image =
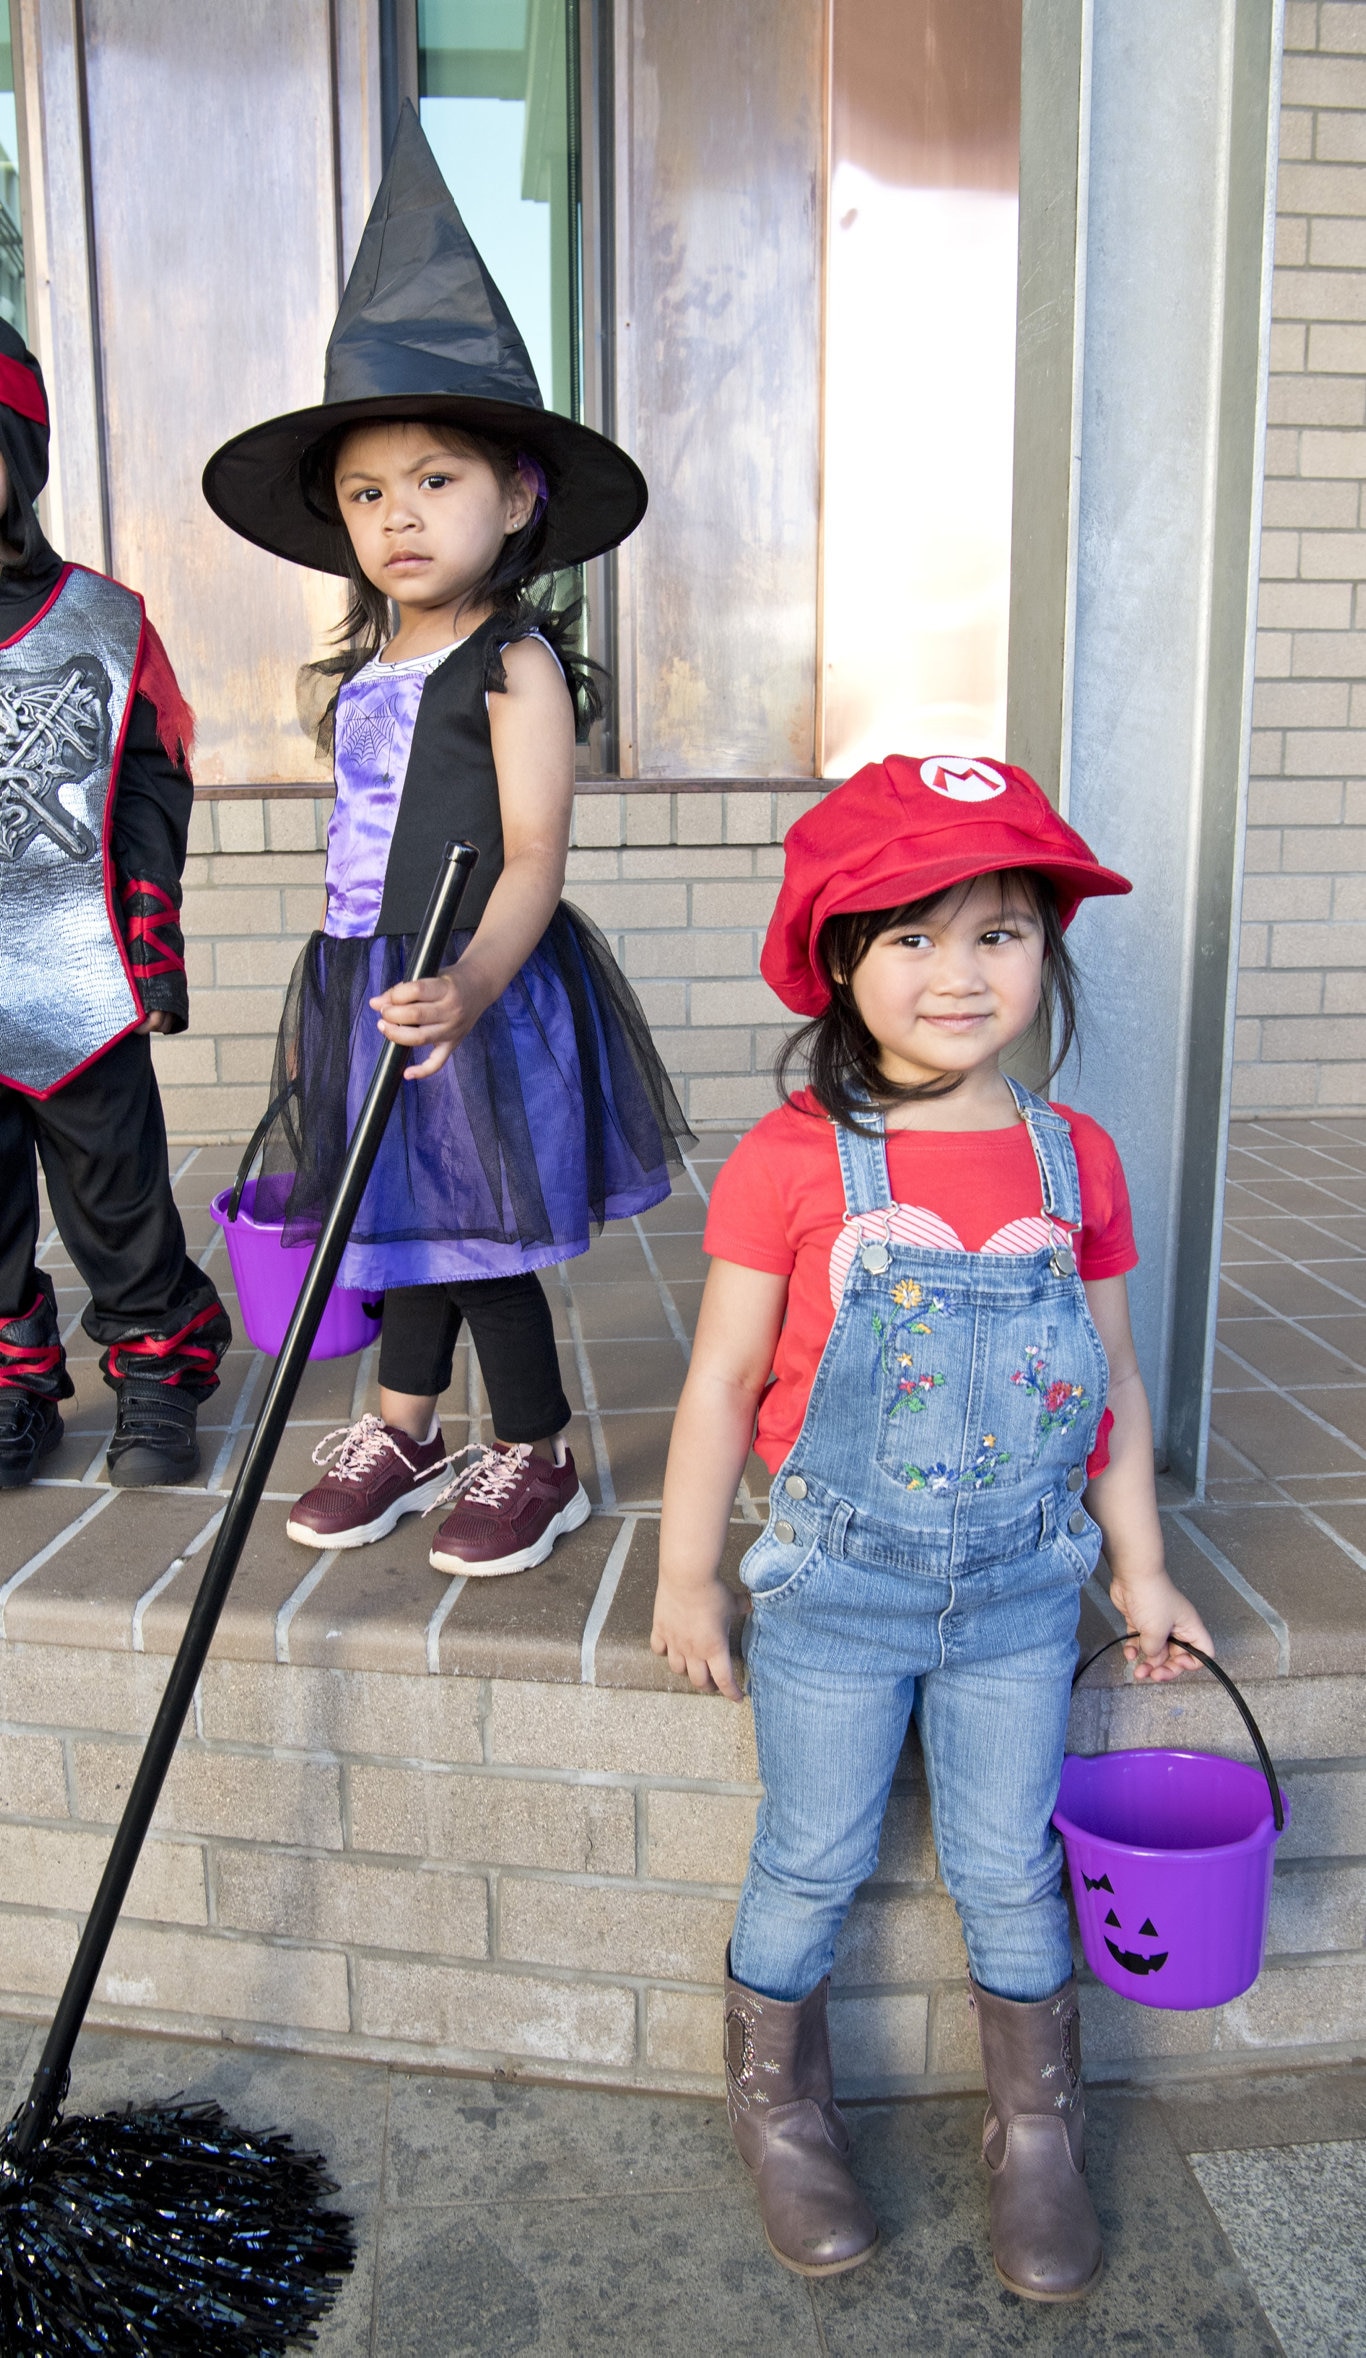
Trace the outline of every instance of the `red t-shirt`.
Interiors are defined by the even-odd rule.
[[[811,1388],[858,1238],[844,1223],[844,1198],[834,1128],[806,1091],[759,1121],[724,1164],[713,1190],[703,1241],[708,1255],[791,1279],[771,1382],[760,1404],[755,1446],[774,1473],[800,1432]],[[968,1251],[1033,1252],[1047,1242],[1037,1164],[1025,1122],[989,1132],[891,1131],[887,1140],[894,1240]],[[1088,1116],[1058,1105],[1070,1126],[1079,1177],[1083,1220],[1074,1244],[1081,1278],[1098,1279],[1126,1273],[1138,1264],[1128,1194],[1118,1153],[1107,1133]],[[1107,1465],[1111,1414],[1106,1410],[1088,1470],[1093,1475]],[[869,1232],[882,1235],[884,1214],[872,1215]]]

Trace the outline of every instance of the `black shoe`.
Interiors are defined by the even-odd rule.
[[[55,1401],[8,1385],[0,1388],[0,1489],[23,1487],[32,1480],[38,1463],[56,1449],[63,1438],[64,1424]]]
[[[156,1380],[140,1380],[129,1377],[115,1385],[117,1406],[115,1431],[107,1450],[108,1479],[116,1487],[141,1487],[188,1482],[199,1471],[201,1459],[196,1434],[197,1403],[186,1392]]]

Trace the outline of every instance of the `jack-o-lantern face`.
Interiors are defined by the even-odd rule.
[[[1106,1948],[1117,1964],[1133,1975],[1145,1975],[1160,1972],[1168,1960],[1169,1952],[1165,1950],[1144,1953],[1131,1948],[1121,1948],[1107,1930],[1104,1935]],[[1104,1890],[1113,1900],[1114,1894],[1108,1875],[1094,1879],[1082,1875],[1086,1891]],[[1155,1940],[1159,1937],[1151,1919],[1146,1917],[1138,1931],[1137,1937]],[[1105,1918],[1105,1925],[1118,1931],[1122,1929],[1120,1919],[1112,1906]]]

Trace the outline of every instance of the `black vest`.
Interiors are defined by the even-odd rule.
[[[499,633],[508,631],[507,617],[494,615],[481,625],[427,677],[420,700],[398,814],[391,842],[376,933],[413,934],[421,925],[442,851],[448,840],[470,840],[480,855],[460,908],[461,931],[478,926],[503,866],[502,822],[486,699],[491,657],[495,673]]]

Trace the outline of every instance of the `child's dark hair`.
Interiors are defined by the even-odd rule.
[[[603,711],[602,668],[585,655],[577,640],[583,600],[557,607],[552,580],[541,562],[546,536],[546,500],[540,499],[528,523],[508,535],[487,574],[465,594],[464,609],[488,602],[507,621],[507,642],[537,632],[546,639],[562,665],[575,713],[577,735],[581,742]],[[379,653],[393,633],[390,601],[362,570],[342,519],[335,488],[335,471],[342,445],[357,428],[354,422],[338,428],[306,453],[301,472],[307,504],[340,528],[351,600],[336,634],[340,652],[305,668],[305,675],[341,684]],[[450,449],[468,451],[485,460],[507,491],[520,480],[519,454],[512,446],[443,421],[416,416],[396,422],[427,425]],[[506,687],[499,647],[492,642],[486,663],[485,688],[497,693]],[[319,751],[330,752],[335,699],[335,687],[318,730]]]
[[[854,1132],[865,1127],[868,1103],[882,1110],[903,1103],[945,1097],[960,1087],[965,1074],[949,1075],[921,1084],[896,1084],[882,1073],[878,1045],[859,1013],[851,988],[852,976],[877,939],[895,929],[913,929],[952,898],[962,899],[972,887],[971,881],[894,908],[841,914],[825,920],[816,948],[832,992],[828,1007],[786,1040],[775,1063],[776,1080],[784,1103],[792,1102],[793,1086],[807,1086],[825,1115]],[[1030,1036],[1039,1036],[1050,1056],[1045,1077],[1050,1080],[1064,1062],[1076,1036],[1078,981],[1062,927],[1054,884],[1045,875],[1024,868],[997,874],[1003,907],[1009,882],[1025,887],[1043,929],[1045,943],[1040,1004]],[[805,1066],[803,1078],[793,1082],[793,1069]]]

